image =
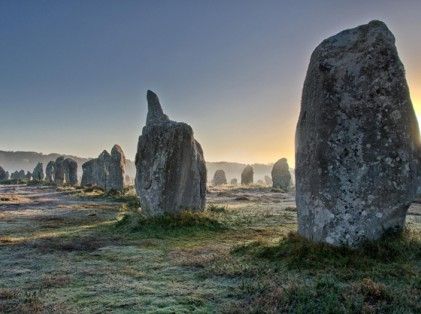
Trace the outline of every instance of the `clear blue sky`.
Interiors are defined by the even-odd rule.
[[[40,1],[0,0],[0,150],[30,150],[47,153],[56,152],[92,157],[116,143],[121,145],[129,158],[134,158],[137,141],[146,118],[146,90],[151,89],[160,95],[165,111],[172,119],[189,123],[203,147],[206,159],[212,161],[272,162],[283,156],[292,159],[294,148],[294,132],[299,109],[302,85],[311,52],[321,40],[342,30],[376,19],[385,21],[396,37],[399,53],[406,67],[412,94],[418,104],[421,99],[421,18],[421,1],[244,1],[159,0],[147,1]]]

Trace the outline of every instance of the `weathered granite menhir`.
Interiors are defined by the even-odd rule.
[[[216,186],[221,185],[227,184],[227,181],[226,176],[224,170],[220,169],[215,171],[214,176],[212,182],[212,184]]]
[[[402,229],[407,211],[416,194],[418,159],[420,147],[418,125],[410,97],[403,66],[398,56],[394,36],[383,22],[373,21],[368,24],[344,31],[323,41],[312,54],[303,89],[301,109],[296,132],[296,198],[298,214],[299,233],[309,239],[338,246],[343,245],[353,247],[359,246],[363,241],[378,239],[388,230]]]
[[[120,146],[115,144],[111,150],[111,154],[105,150],[100,154],[98,158],[90,160],[82,165],[83,172],[81,184],[83,186],[96,186],[100,187],[106,191],[110,191],[112,190],[121,192],[124,188],[124,182],[126,162],[125,156]]]
[[[178,212],[184,210],[203,210],[205,206],[206,186],[206,168],[201,146],[194,138],[192,128],[185,123],[172,121],[164,114],[158,97],[154,92],[147,91],[148,111],[146,123],[139,138],[135,163],[136,167],[136,188],[140,201],[142,211],[151,216]]]
[[[241,174],[241,184],[244,185],[248,185],[253,183],[254,179],[254,171],[252,167],[253,166],[247,165],[243,170]]]
[[[289,166],[286,158],[282,158],[276,162],[273,167],[271,172],[272,180],[272,186],[275,188],[279,188],[285,191],[285,192],[288,191],[291,186],[291,174],[289,170]]]
[[[54,163],[49,162],[46,169],[47,177],[47,181],[50,181],[50,179],[53,179],[55,184],[59,185],[68,184],[72,186],[77,185],[77,162],[71,158],[66,158],[61,156],[56,159]],[[50,174],[52,170],[53,175]]]
[[[39,162],[34,169],[32,173],[32,176],[33,180],[40,181],[42,181],[44,178],[43,163]]]

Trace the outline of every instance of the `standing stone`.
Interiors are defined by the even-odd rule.
[[[122,191],[124,188],[124,181],[126,162],[125,156],[122,149],[119,145],[114,145],[111,151],[111,162],[108,169],[109,175],[108,182],[107,187],[108,185],[109,190]]]
[[[9,179],[8,176],[8,172],[6,172],[0,165],[0,181],[4,181]]]
[[[26,181],[31,181],[32,175],[30,171],[27,171],[24,177],[24,179],[28,180]]]
[[[26,177],[25,171],[23,169],[21,170],[17,173],[17,178],[20,180],[24,180]]]
[[[43,163],[41,163],[39,162],[34,169],[32,174],[33,178],[33,180],[40,181],[42,181],[44,178]]]
[[[24,170],[19,170],[21,171],[16,171],[11,174],[11,179],[14,180],[21,180],[25,179],[25,174]]]
[[[106,191],[122,191],[124,187],[124,180],[126,161],[124,153],[119,145],[114,145],[110,154],[105,150],[100,154],[98,158],[90,160],[82,165],[83,172],[81,186],[96,186],[100,187]]]
[[[61,156],[56,159],[54,166],[54,182],[58,185],[62,185],[64,184],[65,176],[65,167],[64,162],[65,158]]]
[[[274,165],[271,172],[273,184],[273,188],[279,188],[287,192],[291,185],[291,176],[286,158],[281,158],[283,159],[278,160]]]
[[[254,173],[253,168],[249,165],[247,165],[243,170],[241,174],[241,184],[244,185],[248,185],[253,183],[253,179]]]
[[[314,241],[356,247],[366,240],[378,239],[388,230],[401,229],[404,225],[407,209],[415,197],[419,147],[419,132],[406,81],[404,68],[398,56],[393,35],[383,22],[373,21],[368,24],[344,31],[322,42],[312,54],[303,90],[301,110],[296,133],[296,198],[298,214],[299,234]]]
[[[237,185],[238,183],[238,182],[237,178],[232,178],[230,182],[231,185]]]
[[[53,182],[54,182],[55,164],[55,162],[53,161],[49,161],[46,167],[46,181],[50,183]]]
[[[213,180],[212,182],[215,186],[227,184],[227,181],[226,176],[224,170],[216,170],[216,172],[214,174]]]
[[[273,182],[271,178],[272,177],[270,177],[267,175],[265,175],[264,180],[265,180],[265,184],[269,186],[272,186]]]
[[[186,209],[193,210],[203,210],[205,206],[206,186],[206,168],[201,146],[194,138],[192,128],[185,123],[171,121],[163,112],[157,95],[151,91],[147,91],[148,111],[146,125],[142,130],[142,134],[139,138],[136,157],[136,190],[140,200],[142,210],[149,215],[157,215],[178,212]]]
[[[63,161],[65,182],[70,185],[73,186],[77,185],[78,180],[77,177],[77,162],[71,158],[67,158]]]

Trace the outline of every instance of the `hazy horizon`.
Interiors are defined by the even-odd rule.
[[[92,158],[116,144],[120,145],[129,159],[134,160],[138,137],[146,120],[146,90],[151,89],[159,95],[165,112],[171,119],[189,123],[204,150],[205,160],[213,162],[272,163],[284,156],[294,168],[294,135],[300,107],[301,91],[311,53],[322,40],[343,30],[377,19],[384,21],[395,35],[399,55],[405,67],[412,100],[417,116],[421,119],[421,98],[420,23],[421,1],[356,1],[339,3],[335,1],[310,1],[297,3],[292,1],[123,1],[48,1],[38,2],[0,1],[0,101],[2,113],[0,128],[0,150],[59,153]]]

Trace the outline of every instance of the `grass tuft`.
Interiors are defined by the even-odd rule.
[[[261,242],[253,242],[245,246],[236,247],[233,251],[236,253],[243,253],[248,252],[256,257],[263,258],[273,261],[285,260],[289,268],[302,269],[339,268],[356,268],[361,269],[368,268],[379,262],[384,263],[398,262],[421,257],[421,243],[418,236],[406,229],[403,232],[385,235],[385,237],[377,241],[366,242],[360,249],[351,249],[344,247],[336,247],[321,243],[315,243],[300,236],[295,232],[291,232],[276,245],[267,245]]]
[[[224,206],[213,204],[209,204],[207,208],[208,211],[216,213],[222,213],[227,211],[228,207],[229,206]]]
[[[129,212],[124,214],[122,218],[115,223],[115,227],[121,230],[125,230],[131,232],[145,234],[143,235],[158,237],[168,235],[183,235],[200,232],[219,231],[226,229],[225,225],[217,220],[214,216],[212,212],[202,211],[204,212],[188,211],[183,211],[175,214],[166,214],[155,217],[147,217],[139,213]]]

